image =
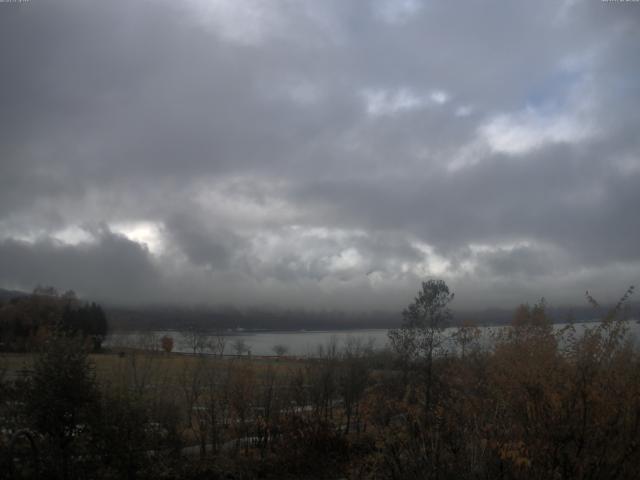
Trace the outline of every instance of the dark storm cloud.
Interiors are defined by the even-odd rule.
[[[480,273],[494,277],[533,277],[552,274],[557,271],[562,270],[563,264],[558,264],[557,259],[553,258],[553,254],[541,248],[533,248],[525,246],[519,246],[505,251],[499,250],[490,252],[480,256]]]
[[[166,220],[165,227],[171,237],[180,250],[185,253],[192,264],[208,266],[213,269],[224,269],[229,267],[235,251],[240,249],[244,239],[218,225],[209,225],[205,222],[187,215],[178,215]]]
[[[42,284],[47,285],[55,285],[62,289],[75,289],[82,294],[90,297],[112,301],[125,301],[130,302],[136,300],[149,301],[153,296],[163,294],[158,288],[158,275],[146,249],[135,243],[102,227],[95,231],[95,241],[75,246],[69,246],[48,238],[43,238],[31,243],[9,239],[0,243],[1,280],[4,284],[21,286]]]
[[[32,1],[26,4],[0,5],[0,174],[0,265],[5,285],[28,288],[47,282],[119,301],[271,302],[282,305],[397,306],[409,298],[421,278],[444,275],[469,303],[517,302],[534,291],[562,301],[580,296],[584,286],[606,283],[613,291],[638,280],[640,223],[634,209],[640,201],[639,74],[640,9],[637,5],[582,1],[468,3],[377,0],[373,2],[283,2],[266,8],[259,0],[119,1]],[[82,230],[88,223],[108,226],[97,233]],[[109,267],[96,273],[105,257]]]

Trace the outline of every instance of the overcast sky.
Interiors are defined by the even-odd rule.
[[[588,0],[510,1],[182,0],[33,0],[22,4],[0,3],[0,287],[30,289],[40,282],[112,303],[191,303],[351,309],[402,308],[427,278],[444,278],[456,293],[456,307],[510,306],[544,296],[554,304],[582,303],[585,288],[601,299],[614,299],[640,278],[640,4]]]

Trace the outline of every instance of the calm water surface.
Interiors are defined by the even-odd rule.
[[[351,338],[360,339],[364,342],[372,342],[375,349],[381,349],[388,345],[387,329],[356,329],[354,330],[297,331],[280,331],[246,332],[231,331],[225,332],[226,343],[225,354],[234,354],[233,344],[239,340],[243,341],[252,355],[274,355],[274,346],[279,345],[286,346],[288,355],[303,356],[313,356],[317,354],[319,346],[325,347],[335,341],[339,349]],[[174,340],[174,352],[190,353],[191,349],[187,340],[180,331],[154,331],[152,332],[115,332],[109,335],[104,345],[115,348],[119,346],[129,347],[159,348],[160,338],[165,335],[171,336]],[[490,341],[492,332],[498,331],[505,327],[480,327],[481,335],[481,342],[487,345]],[[630,334],[635,338],[639,338],[640,330],[640,325],[634,321],[628,322]],[[587,327],[595,327],[597,323],[575,323],[576,333],[581,334]],[[445,330],[445,335],[450,336],[456,329],[450,328]],[[555,324],[554,329],[560,329],[566,326],[562,324]],[[210,341],[216,341],[214,336],[206,338]],[[212,352],[205,348],[204,352]]]

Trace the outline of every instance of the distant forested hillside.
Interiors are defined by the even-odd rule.
[[[210,307],[192,308],[166,307],[129,308],[107,307],[111,328],[115,330],[178,329],[188,326],[196,326],[202,329],[229,329],[242,328],[252,330],[310,330],[379,328],[383,329],[396,327],[401,322],[401,314],[396,311],[353,312],[335,311],[319,311],[264,309],[256,308],[243,310],[230,307],[222,308]],[[476,310],[454,311],[452,325],[458,325],[470,322],[479,326],[492,325],[508,325],[513,317],[513,309],[486,309]],[[594,320],[596,316],[593,308],[587,305],[575,307],[548,307],[548,314],[554,323],[585,322]],[[629,316],[636,319],[640,316],[640,304],[636,303],[629,306]]]
[[[379,328],[384,329],[398,326],[402,318],[398,311],[347,312],[335,310],[301,310],[270,308],[246,308],[242,309],[231,306],[180,307],[175,305],[126,307],[111,305],[104,305],[104,311],[109,320],[110,330],[147,330],[180,329],[186,326],[194,326],[204,330],[241,328],[251,330],[310,330]],[[514,310],[503,308],[475,310],[454,310],[452,325],[458,325],[470,322],[478,326],[491,325],[507,325],[512,319]],[[548,314],[554,323],[580,322],[593,321],[596,315],[589,305],[567,307],[547,307]],[[25,298],[31,295],[25,292],[5,290],[0,289],[0,303],[6,303],[11,299]],[[640,318],[640,303],[629,303],[628,313],[631,318]],[[603,308],[611,307],[606,304]]]
[[[61,294],[53,287],[37,287],[31,295],[21,292],[11,292],[0,299],[0,350],[9,351],[27,351],[40,348],[53,333],[61,331],[73,335],[78,335],[87,341],[94,350],[99,350],[108,330],[107,316],[101,306],[94,302],[87,302],[79,299],[73,291],[68,291]]]

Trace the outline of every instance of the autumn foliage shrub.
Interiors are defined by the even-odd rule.
[[[403,412],[400,422],[385,429],[377,456],[377,473],[370,478],[425,479],[435,478],[592,479],[635,478],[640,468],[640,358],[626,334],[627,323],[613,314],[579,333],[572,325],[554,329],[542,302],[530,308],[522,305],[516,312],[512,325],[495,333],[491,350],[464,356],[439,358],[433,364],[432,408],[425,411],[420,404],[421,395],[409,396],[397,408]]]
[[[310,416],[300,415],[294,415],[283,421],[282,432],[273,450],[277,458],[277,470],[285,474],[293,474],[297,475],[308,474],[320,475],[324,472],[336,472],[348,458],[349,444],[345,436],[340,433],[332,423],[316,419]]]

